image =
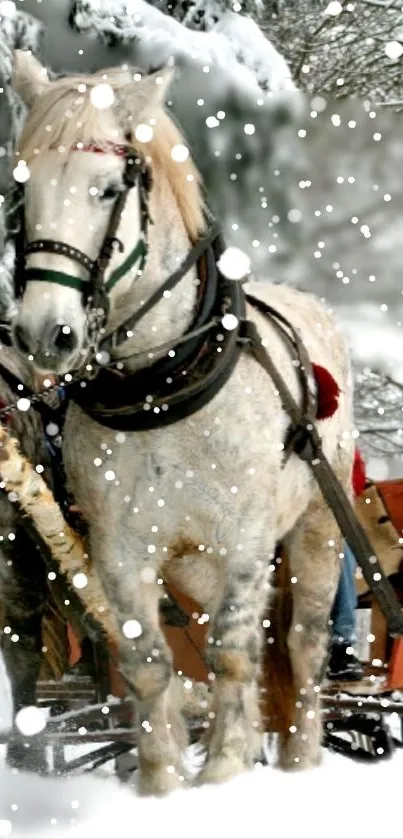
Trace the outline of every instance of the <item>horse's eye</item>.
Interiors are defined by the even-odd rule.
[[[117,198],[121,191],[118,185],[112,185],[112,184],[99,191],[99,197],[101,201],[111,201]]]

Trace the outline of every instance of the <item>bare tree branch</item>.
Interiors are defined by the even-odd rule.
[[[400,0],[357,0],[353,3],[342,0],[339,14],[328,13],[328,0],[283,0],[276,14],[267,14],[263,25],[270,39],[276,43],[290,65],[297,84],[311,94],[319,93],[339,99],[355,95],[390,104],[396,100],[399,106],[403,88],[402,79],[403,50],[400,58],[398,45],[392,52],[387,46],[391,42],[402,43],[402,16]]]

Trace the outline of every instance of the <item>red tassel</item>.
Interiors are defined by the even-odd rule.
[[[312,364],[313,372],[315,377],[317,388],[317,410],[316,419],[321,420],[331,417],[337,409],[338,405],[338,399],[340,392],[338,385],[327,369],[319,365]]]
[[[353,468],[352,479],[354,495],[357,497],[363,492],[366,487],[367,482],[366,473],[365,463],[359,450],[356,447]]]

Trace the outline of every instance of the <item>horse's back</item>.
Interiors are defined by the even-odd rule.
[[[293,326],[300,333],[312,362],[322,364],[343,378],[348,378],[350,373],[349,355],[346,341],[332,313],[315,295],[283,285],[257,281],[244,284],[245,293],[252,296],[269,305],[290,321]],[[254,306],[249,306],[249,315],[254,320],[258,320],[264,333],[269,327],[267,319],[258,315]]]

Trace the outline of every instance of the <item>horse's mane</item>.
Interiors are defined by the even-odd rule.
[[[35,101],[24,126],[18,145],[18,155],[29,165],[51,149],[58,148],[64,155],[78,142],[106,147],[109,141],[117,141],[117,128],[113,108],[100,109],[93,106],[90,96],[91,89],[99,84],[108,83],[117,94],[128,84],[128,72],[119,68],[113,68],[88,75],[66,76],[52,81],[46,91]],[[161,105],[155,108],[152,140],[144,145],[133,136],[133,146],[146,157],[150,157],[157,180],[159,172],[164,174],[175,197],[184,225],[191,240],[195,241],[204,227],[203,201],[200,175],[190,156],[182,164],[174,161],[171,154],[173,146],[184,142],[182,134]],[[142,108],[144,101],[140,96],[138,103],[134,92],[130,110],[133,116],[133,124],[136,125],[136,115]]]

